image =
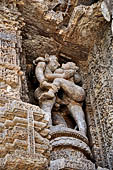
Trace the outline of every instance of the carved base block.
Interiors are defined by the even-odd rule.
[[[41,156],[39,155],[41,154],[34,154],[33,156],[30,154],[26,152],[23,152],[23,150],[16,150],[15,152],[7,154],[4,158],[0,158],[0,170],[18,170],[16,169],[20,170],[23,169],[23,170],[27,169],[26,170],[30,169],[28,170],[35,170],[33,169],[41,170],[46,169],[47,166],[48,168],[48,163],[46,159],[47,158],[45,158]]]
[[[91,161],[92,155],[90,149],[88,145],[88,141],[87,137],[84,136],[79,133],[78,131],[61,126],[56,126],[51,129],[51,142],[50,142],[52,146],[51,159],[50,166],[50,170],[61,170],[59,169],[66,170],[95,170],[95,166]]]
[[[7,98],[1,97],[0,98],[0,170],[22,170],[20,169],[27,170],[36,170],[34,169],[41,170],[45,170],[48,165],[50,153],[49,150],[49,139],[48,141],[49,136],[48,121],[46,120],[46,116],[44,112],[37,106],[32,105],[21,101],[12,100]]]

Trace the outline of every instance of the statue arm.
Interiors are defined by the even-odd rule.
[[[68,79],[72,77],[73,76],[74,76],[75,71],[73,70],[65,70],[64,73],[52,73],[54,74],[51,73],[47,74],[46,77],[47,79],[52,80],[56,79],[57,78],[61,78]]]
[[[51,73],[49,74],[47,74],[46,77],[48,80],[53,80],[57,78],[65,78],[65,74],[63,73],[64,74],[52,73],[54,74]]]
[[[45,80],[44,72],[46,64],[44,63],[46,62],[39,62],[36,67],[35,69],[35,73],[36,77],[40,84]]]

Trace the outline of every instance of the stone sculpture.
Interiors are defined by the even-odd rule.
[[[73,170],[103,170],[107,169],[112,170],[113,164],[113,87],[113,64],[112,60],[113,46],[112,36],[110,30],[110,23],[107,23],[102,15],[100,8],[102,1],[95,0],[93,1],[98,2],[86,7],[86,1],[88,3],[94,0],[79,0],[79,4],[75,5],[75,0],[4,0],[0,0],[0,170],[9,170],[32,170],[36,169],[41,170],[62,170],[60,169]],[[84,79],[84,86],[87,92],[87,97],[85,99],[88,127],[88,138],[78,131],[69,111],[69,104],[78,105],[82,108],[82,101],[75,101],[68,93],[68,91],[62,89],[61,85],[55,87],[55,81],[62,84],[64,81],[74,82],[76,85],[81,86],[80,77],[77,73],[69,77],[64,76],[68,69],[64,69],[63,66],[58,66],[51,74],[58,74],[62,71],[62,76],[49,80],[45,75],[45,70],[50,67],[49,62],[50,56],[41,59],[46,69],[42,70],[45,80],[38,84],[40,88],[37,89],[39,102],[43,110],[38,107],[36,102],[32,96],[36,86],[36,82],[33,75],[32,59],[36,56],[43,56],[47,53],[55,53],[59,54],[59,59],[65,62],[71,59],[79,62],[80,70],[81,74]],[[112,0],[102,0],[106,3],[103,3],[104,17],[107,13],[108,22],[112,20],[113,8]],[[49,130],[47,115],[52,119],[52,126]],[[76,112],[77,120],[78,122],[78,116]],[[23,77],[21,71],[23,71]]]
[[[111,27],[112,33],[113,35],[113,19],[112,19],[113,17],[113,5],[112,0],[107,0],[109,1],[105,0],[104,0],[101,5],[101,7],[102,13],[105,19],[109,22],[112,20],[112,22]]]
[[[60,89],[63,89],[64,93],[64,96],[61,102],[64,101],[67,105],[67,107],[76,123],[80,132],[84,135],[86,136],[86,132],[87,130],[84,113],[82,109],[82,102],[84,101],[85,97],[85,93],[83,88],[79,86],[74,83],[74,78],[76,78],[75,81],[76,83],[80,79],[79,76],[77,78],[77,71],[79,68],[73,62],[69,62],[65,64],[62,64],[61,68],[60,65],[57,60],[57,57],[54,55],[45,55],[45,58],[41,57],[40,57],[33,61],[34,64],[36,65],[35,72],[36,77],[40,84],[40,88],[39,86],[35,91],[35,98],[39,100],[39,104],[42,109],[49,114],[50,125],[52,125],[51,114],[52,109],[57,100],[57,94]]]

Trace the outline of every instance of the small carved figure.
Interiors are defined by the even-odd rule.
[[[81,103],[84,101],[85,97],[85,93],[83,88],[79,86],[74,83],[74,78],[78,77],[77,78],[78,83],[80,79],[81,78],[77,75],[76,77],[76,73],[79,68],[73,62],[69,62],[65,64],[62,64],[61,68],[60,65],[57,60],[57,57],[53,55],[48,56],[47,54],[45,57],[45,58],[40,57],[35,60],[34,63],[35,65],[36,63],[36,67],[35,71],[36,77],[40,84],[40,87],[36,89],[35,93],[35,97],[39,100],[40,107],[46,112],[47,112],[49,116],[50,124],[52,123],[51,118],[51,111],[55,103],[58,91],[62,88],[65,94],[63,100],[66,101],[68,109],[77,124],[78,127],[82,134],[86,135],[87,128],[86,125],[85,118]]]
[[[51,79],[47,79],[47,75],[51,75],[55,78],[58,77],[62,77],[64,76],[60,74],[54,74],[54,72],[60,65],[57,60],[57,57],[54,55],[49,55],[51,56],[45,55],[45,58],[41,57],[40,57],[33,61],[34,64],[36,65],[35,72],[36,77],[40,84],[40,87],[35,90],[35,97],[39,102],[40,107],[48,114],[48,117],[50,125],[52,124],[51,117],[51,111],[55,102],[56,97],[54,96],[49,97],[45,99],[43,97],[43,93],[47,92],[51,87],[52,89],[52,83]]]

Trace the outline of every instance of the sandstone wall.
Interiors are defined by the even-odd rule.
[[[5,169],[9,170],[14,169],[14,170],[19,169],[32,169],[30,170],[38,169],[40,170],[48,167],[50,153],[49,152],[49,142],[48,137],[49,139],[48,132],[49,134],[48,125],[48,121],[46,116],[39,107],[34,106],[20,101],[12,100],[4,97],[0,97],[0,169],[6,170]]]
[[[112,59],[113,55],[112,48],[113,47],[111,33],[109,29],[104,32],[103,37],[98,43],[94,45],[94,48],[91,54],[88,59],[89,68],[88,71],[88,82],[89,86],[87,91],[87,95],[88,97],[86,102],[90,101],[91,106],[89,110],[87,105],[87,107],[88,115],[89,113],[88,120],[91,134],[92,138],[92,146],[95,157],[95,158],[100,165],[104,167],[107,166],[111,169],[112,169],[113,163],[112,165],[113,159],[113,140],[112,136],[113,132],[113,126],[112,128],[113,122],[113,100],[112,102],[113,96],[113,90],[112,86],[113,80],[113,75],[112,68],[113,63]],[[90,111],[91,108],[91,113]]]
[[[58,13],[53,12],[49,11],[49,0],[45,3],[42,1],[32,1],[28,3],[24,0],[24,4],[20,10],[25,20],[26,25],[23,32],[23,48],[26,60],[28,64],[32,63],[32,60],[38,56],[44,56],[45,53],[52,54],[56,54],[61,62],[63,61],[70,60],[74,61],[80,66],[80,70],[84,84],[83,85],[86,90],[87,94],[86,105],[86,117],[88,125],[88,132],[90,141],[90,145],[94,154],[94,159],[96,162],[97,166],[99,165],[104,167],[109,165],[109,160],[107,155],[111,146],[105,141],[109,141],[109,139],[107,131],[108,125],[106,125],[106,118],[108,121],[107,113],[101,118],[102,115],[98,112],[102,112],[100,106],[96,100],[94,94],[96,90],[95,84],[99,84],[95,81],[101,81],[101,85],[103,88],[104,83],[97,74],[96,68],[98,67],[100,69],[99,63],[104,60],[95,56],[102,56],[106,60],[107,56],[109,52],[105,52],[105,49],[111,48],[112,44],[106,42],[110,41],[110,33],[105,31],[110,28],[110,24],[105,21],[102,15],[100,6],[100,2],[94,4],[90,6],[80,6],[73,8],[69,12],[69,17],[66,21],[66,25],[62,19],[61,15],[57,15]],[[29,96],[33,96],[33,91],[29,88],[31,92]],[[103,91],[106,99],[108,93]],[[107,37],[108,34],[108,39],[102,40],[104,36]],[[98,58],[98,62],[94,62],[94,58]],[[102,73],[101,78],[104,73],[104,68],[102,68]],[[27,84],[30,84],[31,79],[29,79]],[[102,99],[98,98],[99,102],[102,102]],[[106,68],[108,76],[109,76],[108,68],[107,70]],[[34,102],[31,97],[30,102]],[[107,79],[107,83],[109,83],[109,79]],[[101,106],[105,107],[102,103]],[[101,119],[105,124],[104,126]],[[96,45],[98,48],[94,48]],[[105,36],[104,32],[107,34]],[[105,90],[105,88],[102,89]],[[96,108],[99,107],[99,109]]]
[[[14,98],[18,99],[20,98],[20,94],[19,92],[21,87],[20,74],[19,76],[20,69],[19,64],[20,66],[19,59],[19,55],[22,50],[21,45],[21,41],[22,37],[20,35],[20,28],[22,27],[21,14],[15,9],[16,10],[11,10],[8,8],[7,7],[8,5],[5,6],[3,2],[2,4],[0,1],[0,93],[3,95],[11,97],[13,96]]]
[[[34,106],[27,103],[22,102],[20,98],[21,96],[21,82],[23,74],[20,67],[20,53],[22,52],[21,41],[22,37],[21,36],[21,29],[24,24],[21,15],[18,11],[14,1],[5,3],[5,1],[0,2],[0,169],[2,170],[30,169],[45,169],[48,167],[49,159],[49,142],[48,137],[49,139],[48,121],[48,117],[38,106]]]
[[[0,148],[1,152],[0,157],[0,169],[7,169],[11,167],[13,169],[21,169],[24,167],[34,169],[32,168],[43,169],[48,167],[50,153],[49,152],[50,147],[49,142],[48,118],[46,114],[37,106],[26,103],[21,101],[21,93],[24,101],[33,103],[32,97],[33,99],[34,86],[31,86],[32,82],[30,78],[27,82],[27,78],[31,71],[26,69],[27,66],[32,66],[32,61],[38,56],[44,56],[45,53],[52,54],[56,54],[60,62],[71,61],[75,61],[80,67],[80,71],[82,74],[83,86],[86,90],[87,95],[86,102],[86,116],[88,127],[88,137],[90,141],[90,146],[93,152],[95,162],[98,165],[112,169],[113,151],[113,128],[112,130],[113,118],[112,87],[113,79],[113,63],[112,59],[113,53],[113,47],[110,29],[110,25],[106,22],[102,16],[100,8],[100,2],[94,4],[90,6],[81,6],[75,7],[73,0],[67,16],[63,18],[62,11],[57,12],[48,9],[54,9],[54,3],[53,7],[48,0],[44,5],[43,1],[31,1],[27,0],[19,1],[11,1],[0,1]],[[20,63],[22,68],[24,73],[21,72]],[[29,97],[28,96],[28,90],[30,90]],[[22,37],[23,39],[23,45],[22,42]]]

